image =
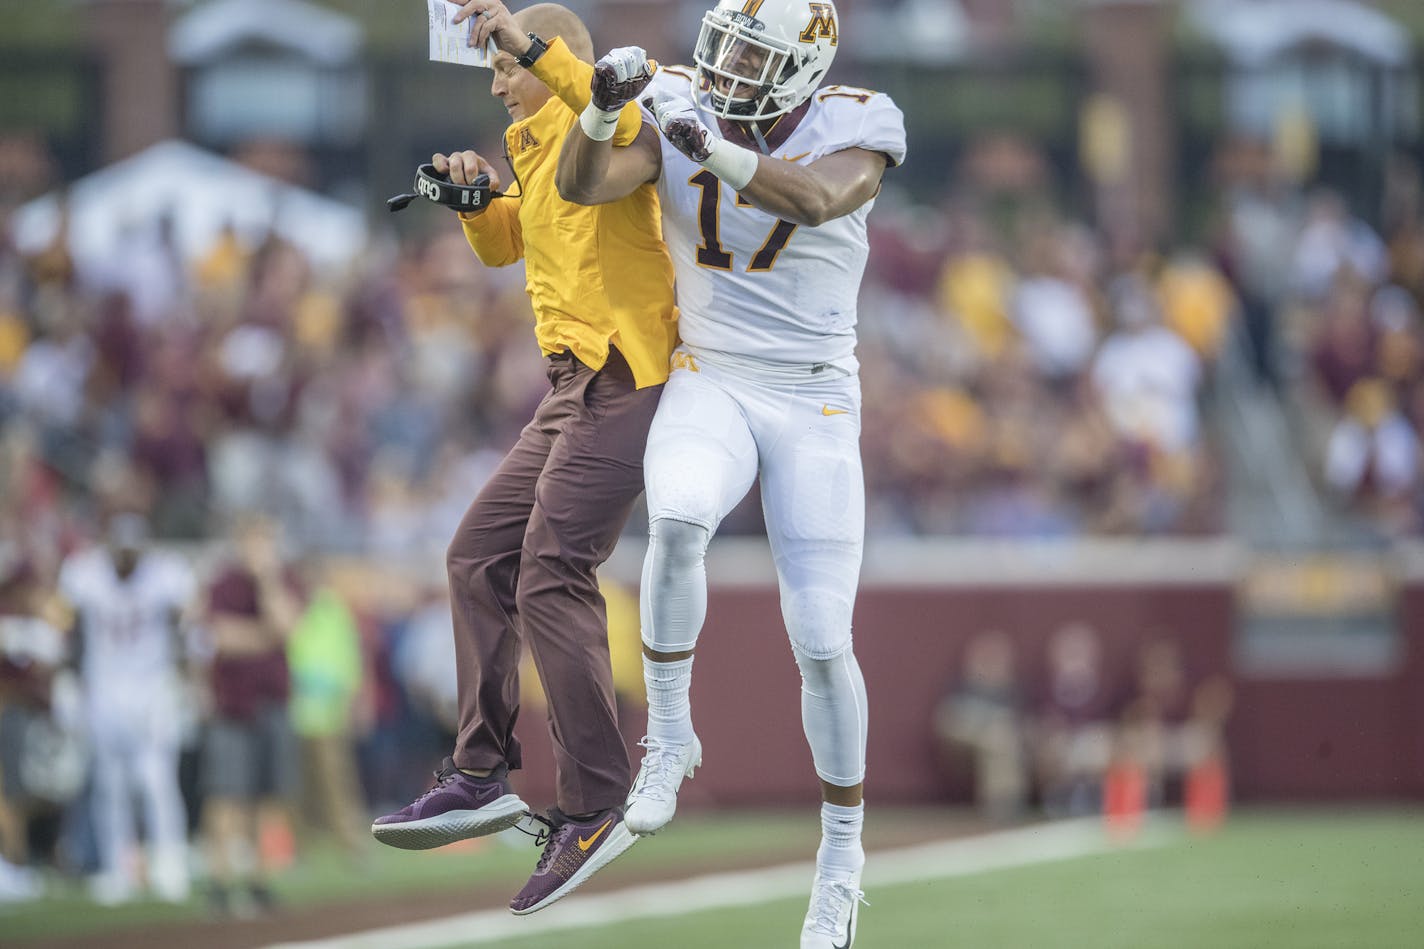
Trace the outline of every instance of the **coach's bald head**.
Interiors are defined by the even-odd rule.
[[[534,33],[547,42],[559,36],[576,57],[586,62],[594,62],[594,52],[592,39],[587,28],[580,18],[568,8],[556,3],[538,3],[516,12],[515,19],[522,29]]]

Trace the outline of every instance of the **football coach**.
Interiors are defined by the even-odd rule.
[[[621,818],[630,783],[630,764],[616,715],[604,607],[595,571],[609,557],[643,484],[643,453],[677,335],[672,266],[662,239],[658,198],[651,183],[613,204],[588,208],[561,200],[554,181],[561,146],[591,97],[593,46],[585,25],[566,7],[541,2],[512,15],[502,2],[461,3],[455,22],[472,19],[471,46],[495,40],[491,91],[511,115],[504,143],[519,193],[491,199],[459,217],[469,244],[485,266],[502,267],[524,259],[538,345],[546,358],[550,388],[515,445],[469,507],[449,547],[447,561],[458,663],[459,736],[430,793],[372,825],[375,837],[395,846],[419,850],[501,830],[520,821],[528,808],[508,787],[507,772],[522,765],[514,728],[518,710],[520,649],[529,648],[546,692],[557,773],[557,796],[544,853],[532,878],[510,904],[518,915],[536,911],[563,896],[634,843]],[[434,170],[459,187],[484,174],[497,194],[502,176],[487,158],[468,150],[433,156]],[[631,143],[644,125],[635,103],[621,112],[614,135],[617,144]]]

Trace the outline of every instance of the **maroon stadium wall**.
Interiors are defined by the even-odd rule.
[[[1403,633],[1405,638],[1405,663],[1398,689],[1402,714],[1401,735],[1402,756],[1406,763],[1404,778],[1409,782],[1408,792],[1415,797],[1424,798],[1424,571],[1420,571],[1403,591],[1401,598],[1401,611]]]
[[[1424,798],[1424,572],[1405,570],[1392,598],[1396,637],[1391,659],[1380,668],[1353,675],[1342,671],[1281,675],[1237,675],[1238,709],[1229,727],[1236,795],[1244,800],[1391,800]]]
[[[1400,595],[1401,660],[1388,676],[1255,678],[1241,675],[1232,663],[1240,561],[1222,546],[1192,546],[1187,557],[1155,548],[1150,556],[1114,556],[1102,562],[1064,555],[1042,560],[993,550],[972,560],[876,562],[871,550],[855,614],[856,647],[871,699],[868,794],[879,804],[969,802],[970,776],[938,755],[931,722],[934,707],[958,676],[967,642],[986,630],[1002,630],[1012,638],[1027,708],[1038,705],[1045,688],[1044,643],[1068,623],[1085,623],[1097,631],[1103,643],[1109,692],[1129,695],[1137,652],[1145,642],[1165,638],[1178,642],[1189,686],[1214,673],[1226,673],[1236,686],[1236,703],[1228,729],[1236,797],[1242,800],[1314,800],[1424,797],[1424,581],[1405,587]],[[682,800],[690,806],[772,805],[816,800],[818,786],[800,727],[799,678],[781,623],[771,565],[752,553],[709,564],[714,584],[695,666],[694,721],[704,745],[704,768],[684,788]],[[519,726],[527,757],[521,785],[536,802],[550,800],[549,741],[541,712],[531,709]],[[635,708],[625,718],[630,745],[642,733],[644,715]]]

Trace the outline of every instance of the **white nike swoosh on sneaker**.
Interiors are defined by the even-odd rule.
[[[854,926],[854,918],[856,910],[856,905],[852,903],[851,913],[847,924],[845,942],[842,944],[833,946],[833,949],[849,949],[852,942],[852,934]]]

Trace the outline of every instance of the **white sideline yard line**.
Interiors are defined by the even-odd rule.
[[[667,883],[642,885],[604,894],[567,897],[551,909],[530,917],[516,917],[505,910],[486,910],[323,939],[275,944],[268,949],[437,949],[441,947],[496,944],[505,939],[601,926],[631,920],[685,915],[698,912],[767,903],[808,894],[815,864],[803,862],[755,870],[715,873]],[[950,878],[1078,858],[1123,848],[1109,840],[1101,819],[1094,817],[1052,823],[952,840],[869,853],[863,882],[872,897],[876,888],[924,880]],[[1158,846],[1174,835],[1149,827],[1133,847]]]

